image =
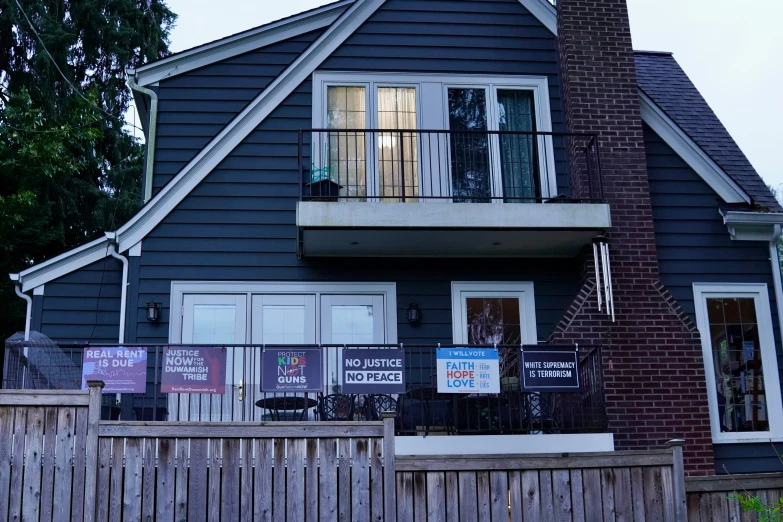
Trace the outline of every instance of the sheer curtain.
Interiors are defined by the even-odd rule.
[[[418,172],[418,140],[415,132],[380,132],[377,138],[377,147],[380,193],[382,201],[394,201],[417,202],[419,181]],[[416,105],[416,89],[411,87],[378,87],[378,130],[413,131],[417,130]]]
[[[540,184],[538,178],[536,139],[532,134],[500,134],[501,167],[505,201],[515,203],[532,202],[541,197]],[[497,90],[499,131],[524,131],[535,132],[534,104],[533,93],[525,90]]]
[[[367,114],[366,103],[366,89],[362,87],[340,86],[329,86],[327,90],[327,128],[332,129],[346,129],[342,131],[329,132],[326,138],[327,143],[320,146],[328,152],[328,176],[322,176],[339,185],[339,194],[341,198],[349,198],[353,200],[365,200],[367,191],[365,132],[354,132],[361,129],[366,129]]]

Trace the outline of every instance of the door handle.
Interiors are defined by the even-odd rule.
[[[243,380],[239,380],[238,387],[238,399],[239,401],[243,401],[244,397],[244,382]]]

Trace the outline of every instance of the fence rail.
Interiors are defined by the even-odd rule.
[[[444,394],[437,390],[436,346],[385,345],[373,346],[319,346],[323,351],[324,390],[320,393],[265,393],[260,383],[263,345],[215,347],[227,350],[228,366],[226,393],[211,395],[160,393],[163,355],[168,346],[148,346],[147,390],[142,394],[104,395],[101,417],[105,420],[146,421],[253,422],[342,420],[347,421],[371,421],[379,419],[380,409],[396,411],[395,430],[399,435],[429,435],[579,433],[604,433],[607,428],[601,348],[597,346],[579,346],[579,369],[581,388],[575,392],[524,393],[520,388],[519,369],[519,346],[498,346],[501,362],[501,393],[484,395]],[[83,345],[31,346],[20,343],[7,345],[4,389],[77,389],[81,387]],[[359,348],[402,348],[405,359],[406,393],[391,395],[344,395],[341,389],[341,352]],[[340,406],[340,411],[330,410],[323,406],[329,399]]]
[[[420,202],[431,201],[469,203],[524,203],[554,201],[601,202],[602,196],[600,151],[596,135],[546,132],[468,130],[343,129],[308,129],[299,132],[300,197],[304,200],[313,201]]]

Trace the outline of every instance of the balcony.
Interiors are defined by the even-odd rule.
[[[103,394],[103,420],[117,420],[162,422],[181,421],[204,422],[351,421],[358,422],[379,420],[382,411],[395,411],[395,433],[401,437],[500,435],[563,435],[606,434],[607,427],[601,347],[579,346],[579,389],[568,392],[525,392],[521,390],[519,375],[519,346],[498,346],[501,362],[501,392],[497,394],[446,394],[437,392],[436,346],[318,346],[322,351],[323,391],[316,393],[267,393],[262,391],[260,383],[263,346],[226,346],[227,368],[225,394],[161,393],[163,353],[165,349],[178,346],[147,346],[146,393]],[[46,389],[76,390],[81,386],[83,350],[94,347],[80,345],[19,343],[6,344],[3,389],[41,390]],[[342,393],[341,376],[341,351],[361,348],[402,348],[405,362],[405,393],[390,395],[353,395]],[[441,438],[440,446],[460,440]]]
[[[499,257],[572,257],[611,226],[609,205],[602,203],[601,171],[597,137],[592,135],[499,131],[449,131],[349,130],[301,130],[299,138],[300,200],[297,207],[298,251],[302,256]]]

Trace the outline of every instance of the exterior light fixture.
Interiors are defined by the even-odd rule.
[[[420,309],[416,303],[410,303],[407,310],[407,317],[409,322],[415,324],[420,321]]]
[[[148,302],[146,305],[146,315],[147,321],[151,322],[155,322],[159,321],[160,317],[160,304],[153,302]]]

